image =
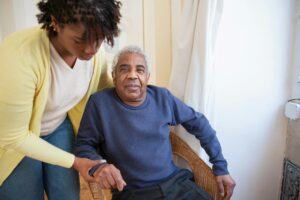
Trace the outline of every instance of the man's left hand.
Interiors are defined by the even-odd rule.
[[[236,184],[235,182],[230,175],[224,175],[220,176],[216,176],[217,181],[219,190],[220,193],[223,198],[223,200],[229,200],[231,197],[233,193],[234,188]]]

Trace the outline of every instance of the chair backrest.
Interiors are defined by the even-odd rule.
[[[173,132],[170,133],[170,138],[172,146],[172,152],[186,161],[191,169],[194,175],[194,178],[197,185],[198,185],[208,193],[213,199],[217,200],[221,200],[221,197],[218,191],[218,187],[215,176],[214,175],[211,169],[185,141],[181,139],[178,135]]]

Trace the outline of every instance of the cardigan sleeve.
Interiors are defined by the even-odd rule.
[[[42,102],[37,99],[39,95],[39,83],[41,75],[41,71],[36,70],[35,66],[31,64],[35,62],[40,64],[43,62],[37,62],[42,60],[41,55],[28,44],[28,39],[20,42],[21,34],[20,32],[13,37],[6,40],[0,45],[0,130],[0,142],[1,154],[4,154],[8,150],[13,150],[29,157],[45,162],[65,167],[71,167],[75,159],[74,155],[66,152],[48,143],[39,137],[39,129],[33,129],[32,123],[34,123],[37,111],[36,108],[44,105],[33,106]],[[23,33],[26,35],[29,31]],[[35,50],[36,54],[32,54]],[[19,48],[13,48],[17,46]]]
[[[112,79],[111,74],[108,69],[109,69],[106,58],[104,48],[102,48],[98,51],[100,51],[100,59],[99,64],[101,65],[100,70],[101,68],[100,78],[98,86],[98,90],[101,90],[105,88],[111,87],[113,86],[113,82]]]

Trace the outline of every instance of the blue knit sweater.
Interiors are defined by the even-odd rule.
[[[80,157],[86,157],[95,160],[104,158],[110,163],[114,164],[120,171],[127,184],[126,188],[137,188],[149,186],[157,183],[165,179],[178,169],[173,163],[171,145],[169,139],[169,126],[181,124],[188,132],[196,136],[200,141],[201,145],[210,157],[210,161],[213,165],[213,170],[215,175],[221,175],[228,174],[227,163],[222,154],[220,145],[215,133],[208,121],[203,114],[197,112],[172,95],[167,89],[161,88],[154,86],[148,86],[146,99],[141,106],[133,107],[123,103],[117,95],[114,88],[104,90],[91,96],[85,110],[78,133],[75,150],[75,154]]]

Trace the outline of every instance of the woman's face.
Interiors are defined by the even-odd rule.
[[[104,40],[100,30],[96,34],[96,30],[90,34],[90,39],[84,39],[85,28],[81,22],[77,24],[65,24],[62,28],[58,25],[54,26],[56,30],[57,34],[55,37],[51,38],[52,43],[58,52],[62,57],[68,57],[68,56],[81,59],[82,60],[88,60],[92,58],[96,53]]]

